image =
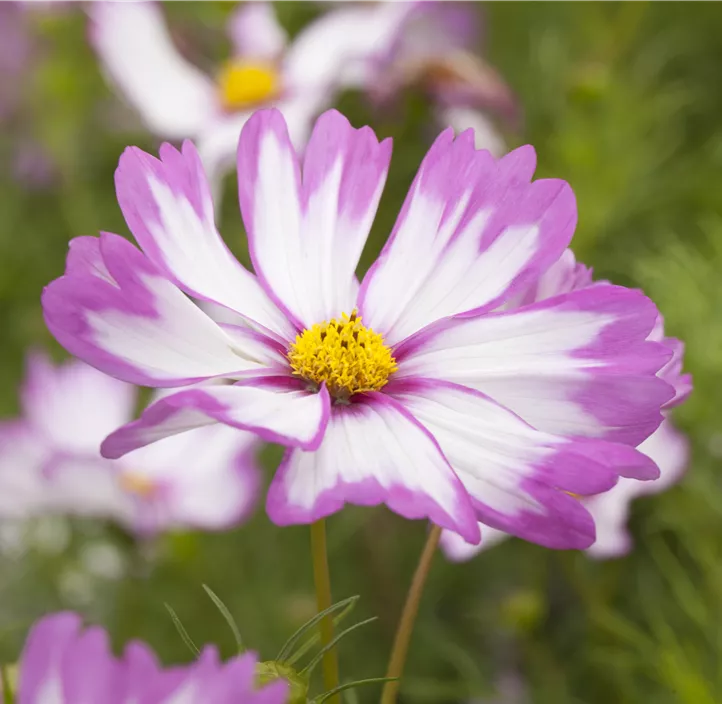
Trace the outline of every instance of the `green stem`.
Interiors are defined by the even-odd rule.
[[[393,645],[386,676],[394,680],[387,682],[384,687],[381,699],[381,704],[395,704],[402,674],[422,594],[435,551],[438,545],[441,534],[441,528],[436,525],[432,525],[411,584],[403,610]]]
[[[311,545],[313,568],[318,610],[320,612],[332,606],[330,579],[327,556],[325,521],[322,519],[311,524]],[[324,654],[322,660],[322,666],[324,686],[327,691],[336,689],[339,685],[339,673],[337,652],[335,647],[331,647]],[[319,629],[322,646],[329,646],[333,639],[333,618],[331,613],[320,621]],[[332,704],[340,704],[340,696],[336,694],[328,700]]]

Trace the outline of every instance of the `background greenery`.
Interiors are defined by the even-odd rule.
[[[720,483],[722,342],[722,172],[721,3],[499,3],[484,6],[486,34],[483,50],[516,91],[524,109],[524,126],[508,142],[534,144],[539,154],[539,173],[568,179],[576,192],[580,212],[574,250],[599,276],[645,289],[666,315],[668,332],[687,341],[686,367],[695,377],[696,391],[674,418],[691,438],[694,456],[683,483],[662,496],[639,500],[634,508],[635,551],[628,558],[599,564],[573,552],[553,552],[513,540],[464,565],[451,565],[438,556],[427,588],[402,691],[407,702],[496,701],[506,704],[713,703],[722,701],[722,492]],[[250,524],[221,535],[181,534],[140,545],[110,526],[75,524],[69,545],[53,544],[63,526],[46,522],[33,528],[34,546],[25,557],[0,557],[0,657],[14,659],[29,624],[37,615],[59,607],[75,608],[109,627],[118,643],[142,636],[168,660],[189,658],[162,605],[171,603],[197,642],[218,642],[226,655],[234,651],[232,636],[200,586],[207,582],[226,602],[240,624],[246,643],[270,659],[293,629],[314,612],[307,528],[275,528],[260,507]],[[86,41],[85,21],[79,7],[35,12],[31,18],[38,50],[32,63],[12,85],[22,93],[22,107],[0,129],[0,416],[14,415],[26,347],[40,344],[63,356],[43,327],[38,300],[42,285],[61,273],[68,239],[102,229],[126,233],[114,196],[112,176],[120,151],[130,142],[152,150],[157,144],[107,89]],[[351,509],[329,520],[331,566],[335,598],[361,594],[355,617],[380,616],[377,622],[350,636],[341,650],[343,672],[354,677],[382,675],[399,609],[425,535],[425,525],[401,520],[384,509]],[[371,123],[380,135],[395,137],[395,157],[376,228],[363,261],[365,268],[383,243],[414,171],[433,135],[423,97],[409,94],[394,115],[375,114],[359,95],[347,94],[338,102],[355,124]],[[230,3],[188,2],[166,7],[177,31],[207,61],[224,52],[223,21],[233,8]],[[126,576],[113,580],[88,574],[88,549],[109,542],[122,547]],[[51,157],[43,178],[18,178],[17,147],[32,139]],[[231,178],[224,202],[222,231],[237,252],[246,256]],[[293,33],[321,9],[319,3],[278,3],[281,20]],[[280,451],[271,447],[264,454],[269,478]],[[360,693],[360,701],[375,701],[375,690]]]

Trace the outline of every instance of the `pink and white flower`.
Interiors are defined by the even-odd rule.
[[[474,133],[442,132],[423,161],[385,248],[360,284],[355,273],[385,182],[392,147],[367,128],[354,129],[341,114],[330,110],[317,121],[302,161],[297,155],[280,111],[257,112],[243,128],[238,149],[239,195],[255,276],[233,258],[214,225],[213,204],[197,151],[188,141],[180,152],[164,144],[159,160],[135,148],[126,149],[116,173],[117,200],[141,251],[116,234],[72,241],[65,274],[44,289],[43,304],[47,326],[70,352],[119,379],[156,387],[175,387],[213,380],[216,384],[177,391],[150,405],[139,419],[109,435],[101,449],[111,459],[168,436],[220,422],[289,447],[268,493],[267,512],[277,524],[313,522],[350,504],[385,504],[406,518],[425,518],[478,542],[480,521],[550,547],[586,548],[595,540],[594,520],[573,494],[590,495],[611,489],[620,476],[654,480],[659,470],[635,447],[656,430],[673,389],[656,375],[672,355],[664,345],[648,339],[659,313],[641,292],[610,285],[590,287],[503,312],[498,308],[534,284],[565,252],[576,225],[576,205],[570,186],[561,180],[531,180],[536,163],[533,148],[523,147],[498,160],[474,147]],[[215,323],[192,299],[223,305],[238,316],[239,324]]]
[[[653,481],[640,482],[622,477],[611,490],[580,499],[594,519],[596,526],[596,541],[586,550],[590,556],[601,559],[618,557],[630,552],[632,545],[631,537],[626,527],[631,502],[637,497],[661,492],[677,482],[685,470],[689,457],[687,438],[675,429],[667,411],[685,400],[691,391],[691,375],[682,373],[683,343],[677,339],[664,336],[663,319],[659,316],[648,338],[667,347],[671,353],[670,359],[657,374],[674,388],[674,396],[663,405],[665,418],[657,430],[638,446],[638,450],[651,459],[659,468],[659,478]],[[560,294],[595,286],[608,286],[607,282],[592,283],[592,271],[581,264],[577,264],[571,251],[567,250],[562,257],[538,282],[510,303],[513,307],[544,300]],[[509,533],[480,524],[483,537],[480,545],[470,544],[453,531],[444,531],[441,538],[441,546],[448,558],[455,561],[464,561],[508,538]]]
[[[230,18],[228,29],[233,48],[233,56],[211,76],[187,61],[174,45],[159,5],[153,2],[100,2],[90,4],[88,10],[91,20],[91,41],[107,73],[150,130],[165,139],[195,138],[203,162],[213,183],[232,163],[241,127],[256,109],[265,105],[274,105],[284,113],[293,143],[300,148],[305,142],[315,117],[331,104],[347,73],[360,62],[370,61],[388,46],[407,10],[402,3],[378,3],[330,11],[309,25],[290,43],[285,31],[278,22],[271,2],[251,2],[240,5]]]
[[[111,650],[107,633],[99,627],[83,628],[80,617],[71,612],[60,612],[42,618],[30,630],[19,664],[17,704],[84,704],[88,702],[163,704],[233,704],[285,704],[288,700],[288,684],[280,679],[260,689],[255,686],[257,655],[249,652],[223,663],[214,647],[206,647],[195,662],[188,665],[163,668],[153,652],[144,643],[135,641],[128,644],[121,657],[115,657]]]
[[[0,423],[0,514],[5,518],[23,518],[51,514],[62,514],[110,518],[141,534],[176,528],[222,529],[238,522],[248,514],[256,499],[260,479],[254,456],[258,445],[255,435],[220,425],[198,429],[160,442],[114,461],[100,457],[100,444],[108,434],[133,418],[137,396],[135,387],[105,375],[77,360],[55,367],[46,356],[37,353],[29,357],[27,377],[22,392],[23,419]]]

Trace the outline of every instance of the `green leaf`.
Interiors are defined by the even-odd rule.
[[[308,674],[309,676],[315,667],[321,660],[324,654],[331,649],[344,637],[354,630],[360,627],[368,624],[378,619],[378,617],[372,617],[370,618],[355,624],[346,629],[340,633],[318,652],[314,658],[299,672],[302,674]]]
[[[349,607],[342,612],[342,616],[348,614],[360,597],[356,595],[336,603],[320,612],[300,627],[297,631],[292,634],[283,646],[274,660],[278,662],[282,662],[287,660],[293,647],[300,638],[326,616],[344,607]]]
[[[392,677],[383,677],[381,678],[372,678],[346,683],[324,693],[313,700],[313,704],[322,704],[333,696],[343,691],[360,686],[378,683],[384,683],[398,680],[398,678]]]
[[[208,585],[202,584],[203,588],[220,612],[228,624],[232,632],[238,648],[239,652],[243,651],[244,647],[240,631],[234,619],[229,610],[219,597],[214,593]]]
[[[304,643],[291,655],[286,660],[286,664],[293,665],[307,653],[320,639],[320,634],[318,630],[315,630],[310,638]],[[333,618],[333,623],[335,627],[352,611],[355,605],[355,601],[345,606],[344,610]]]
[[[168,603],[163,603],[170,616],[181,638],[187,647],[197,656],[200,654],[200,651],[188,633],[173,609]]]

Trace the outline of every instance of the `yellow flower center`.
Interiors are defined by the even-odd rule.
[[[144,499],[149,497],[156,491],[156,483],[140,474],[130,471],[125,471],[120,475],[119,480],[120,485],[123,490],[140,498]]]
[[[389,377],[398,367],[389,347],[385,345],[382,336],[362,324],[362,320],[354,311],[350,316],[343,312],[341,319],[316,324],[299,334],[289,348],[288,359],[294,375],[318,385],[325,382],[329,393],[338,400],[347,400],[353,394],[381,389],[387,382]]]
[[[218,85],[223,105],[227,110],[234,110],[241,109],[264,102],[278,95],[280,81],[278,73],[273,64],[261,62],[231,61],[223,66],[218,76]]]

